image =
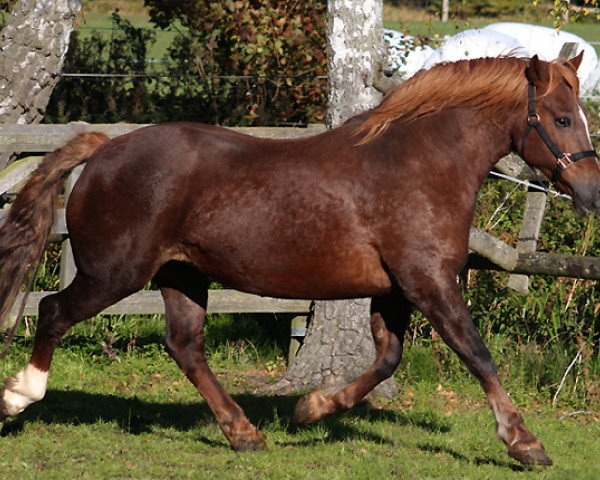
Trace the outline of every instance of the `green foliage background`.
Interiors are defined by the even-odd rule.
[[[45,121],[60,123],[75,120],[98,122],[128,121],[137,123],[188,120],[231,125],[272,125],[316,123],[323,121],[326,98],[326,65],[324,31],[325,2],[288,2],[268,0],[244,0],[220,2],[181,2],[166,0],[146,0],[151,20],[157,27],[175,32],[164,58],[159,63],[147,57],[156,37],[154,31],[136,27],[113,11],[110,37],[97,31],[85,38],[76,31],[64,67],[64,72],[94,74],[122,73],[123,78],[63,78],[53,93]]]

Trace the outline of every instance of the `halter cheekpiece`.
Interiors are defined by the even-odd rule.
[[[557,161],[554,171],[553,170],[551,181],[556,184],[559,180],[560,176],[563,172],[577,161],[587,157],[594,157],[599,158],[595,150],[581,151],[573,154],[564,152],[553,142],[548,133],[541,123],[539,115],[536,109],[536,89],[534,84],[530,81],[528,84],[528,111],[527,124],[521,145],[521,153],[524,153],[525,142],[532,128],[536,130],[541,138],[552,153],[556,157]]]

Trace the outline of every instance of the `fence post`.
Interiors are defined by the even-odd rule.
[[[76,272],[76,268],[69,238],[67,238],[62,242],[61,251],[59,289],[61,290],[67,287],[72,281]],[[73,187],[82,172],[83,166],[78,167],[70,174],[65,183],[64,202],[66,207],[66,205]]]
[[[546,205],[547,197],[546,193],[530,189],[528,192],[523,218],[523,222],[520,231],[518,241],[516,248],[518,253],[531,252],[537,251],[536,250]],[[513,289],[524,294],[528,291],[529,279],[528,275],[516,274],[512,274],[509,278],[508,286]]]
[[[290,340],[288,358],[288,363],[290,365],[295,358],[302,344],[307,333],[309,318],[310,314],[308,315],[302,315],[294,317],[291,322]]]

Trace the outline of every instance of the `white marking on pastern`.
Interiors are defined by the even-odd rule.
[[[44,372],[29,364],[24,370],[16,374],[5,390],[3,399],[4,405],[4,409],[8,415],[15,416],[22,412],[28,406],[33,403],[42,399],[46,392],[48,372]]]

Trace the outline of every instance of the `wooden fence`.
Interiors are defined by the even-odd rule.
[[[519,291],[527,291],[527,274],[541,274],[555,276],[564,276],[600,280],[600,259],[593,257],[581,257],[535,252],[545,205],[546,193],[530,191],[528,195],[519,241],[516,249],[484,232],[472,228],[469,245],[471,253],[468,267],[503,270],[513,272],[509,284]],[[0,126],[0,153],[9,152],[45,153],[61,146],[78,133],[85,131],[101,131],[112,137],[124,134],[143,126],[126,124],[98,124],[72,123],[65,125],[10,125]],[[215,290],[210,292],[208,307],[209,313],[238,313],[281,312],[306,314],[311,306],[309,300],[292,300],[261,297],[228,290]],[[143,291],[135,294],[107,309],[104,313],[119,314],[161,314],[165,311],[158,291]],[[59,209],[50,240],[62,242],[62,261],[60,273],[60,284],[62,289],[75,275],[66,228],[64,209]],[[42,156],[26,158],[16,162],[0,173],[0,194],[15,190],[41,160]],[[242,127],[235,130],[252,135],[273,138],[292,138],[324,132],[324,126],[316,125],[308,128],[291,128]],[[506,174],[526,180],[538,180],[537,174],[527,167],[517,158],[509,156],[499,162],[497,169]],[[25,307],[25,315],[35,315],[40,298],[52,292],[36,292],[30,295]],[[67,182],[67,196],[69,186],[73,184],[82,169],[78,167]],[[7,211],[0,210],[0,223]],[[303,331],[301,325],[295,333]]]

